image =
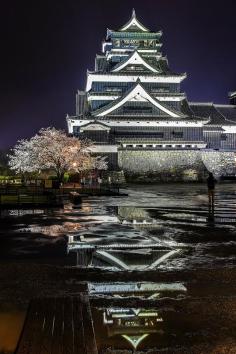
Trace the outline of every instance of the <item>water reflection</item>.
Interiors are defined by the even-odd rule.
[[[163,320],[159,315],[157,311],[150,309],[127,309],[123,308],[119,309],[115,308],[110,308],[103,311],[103,323],[106,327],[108,337],[112,337],[118,335],[126,339],[130,346],[136,349],[150,333],[157,333],[159,328],[158,327],[159,322],[162,322]]]
[[[176,282],[137,282],[131,281],[117,282],[116,276],[128,275],[126,279],[144,279],[148,273],[153,281],[162,273],[162,281],[168,272],[175,281],[175,275],[193,271],[193,274],[207,274],[208,270],[220,267],[231,267],[235,265],[236,257],[236,244],[235,237],[236,213],[235,185],[216,194],[214,213],[208,210],[207,196],[202,187],[192,186],[190,191],[184,186],[169,186],[165,188],[159,186],[130,188],[128,198],[89,198],[77,206],[67,203],[63,209],[47,210],[17,210],[2,211],[1,216],[11,218],[9,225],[4,225],[4,237],[13,240],[8,249],[18,248],[16,254],[26,250],[29,245],[28,254],[32,254],[36,250],[40,253],[40,234],[51,237],[53,242],[57,236],[68,235],[67,249],[69,257],[76,266],[92,269],[93,276],[109,273],[110,281],[98,283],[92,282],[89,286],[99,353],[112,353],[113,348],[130,352],[157,347],[166,339],[165,345],[169,345],[169,335],[176,338],[183,332],[188,334],[189,327],[193,321],[188,312],[184,313],[184,305],[181,314],[174,310],[174,301],[182,301],[189,292],[192,297],[194,286]],[[196,285],[194,290],[198,297],[206,288],[211,275],[208,275],[200,286]],[[5,323],[5,327],[18,320],[9,318]],[[55,253],[55,243],[49,250],[49,255]],[[213,310],[213,322],[209,321],[211,327],[218,312]],[[217,286],[211,290],[214,296],[219,290]],[[201,319],[201,313],[196,321],[198,330]],[[198,302],[193,317],[198,312]],[[179,326],[184,317],[185,325]],[[37,236],[30,239],[30,234]],[[71,253],[77,256],[70,258]],[[16,216],[22,218],[17,221]],[[77,292],[74,286],[73,293]]]
[[[145,282],[131,283],[93,283],[89,284],[89,291],[91,299],[97,298],[101,305],[93,308],[93,315],[95,326],[95,332],[99,353],[108,353],[112,350],[120,350],[124,349],[128,350],[145,349],[158,346],[157,335],[162,336],[166,330],[163,326],[165,309],[158,305],[158,310],[155,306],[155,301],[167,298],[170,300],[185,296],[187,289],[182,283],[149,283]],[[139,307],[141,298],[143,301]],[[171,310],[169,305],[168,311]],[[136,299],[134,303],[133,297]],[[106,301],[106,306],[103,305]]]
[[[168,234],[164,235],[156,218],[151,218],[147,210],[143,208],[131,207],[120,207],[113,208],[113,216],[109,218],[102,216],[103,221],[102,226],[104,232],[101,232],[101,229],[93,230],[90,225],[90,233],[84,233],[84,229],[80,234],[69,235],[68,246],[68,252],[75,252],[77,255],[77,266],[89,266],[103,268],[110,268],[118,270],[152,270],[157,268],[169,259],[175,257],[182,252],[184,246],[170,238]],[[156,229],[159,234],[152,236],[146,233],[145,230]],[[109,236],[104,223],[108,223],[111,229]],[[102,218],[96,215],[96,222]]]

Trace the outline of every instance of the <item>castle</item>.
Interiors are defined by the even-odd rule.
[[[161,31],[153,32],[140,23],[133,9],[131,19],[118,30],[107,30],[106,40],[102,44],[102,54],[96,55],[94,71],[88,71],[85,91],[78,91],[76,98],[76,115],[67,117],[68,132],[72,135],[83,138],[88,138],[94,141],[94,154],[107,156],[110,171],[123,170],[127,178],[131,180],[137,180],[160,179],[164,176],[177,180],[200,180],[206,171],[212,171],[216,177],[235,175],[236,171],[235,153],[236,149],[236,92],[230,94],[230,105],[224,105],[209,103],[189,102],[185,93],[181,92],[181,83],[187,77],[186,73],[176,73],[171,70],[168,63],[167,57],[162,55]]]

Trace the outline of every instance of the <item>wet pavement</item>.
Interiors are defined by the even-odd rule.
[[[1,315],[18,314],[18,318],[22,318],[29,299],[37,294],[44,295],[75,295],[81,281],[88,281],[93,314],[96,337],[99,353],[107,354],[146,353],[236,353],[236,347],[236,284],[235,280],[236,274],[236,184],[218,184],[216,191],[214,214],[208,208],[208,199],[205,185],[198,184],[166,184],[164,185],[132,185],[127,188],[128,197],[92,197],[83,200],[82,205],[73,206],[69,202],[64,209],[44,210],[6,210],[1,212],[1,228],[0,235],[2,262],[1,285]],[[4,327],[0,317],[0,349],[11,349],[15,345],[3,340],[3,333],[7,333],[7,320]]]

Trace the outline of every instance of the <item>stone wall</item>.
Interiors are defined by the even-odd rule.
[[[234,174],[236,171],[236,163],[235,159],[236,155],[234,152],[210,151],[203,151],[202,154],[202,160],[207,170],[213,173],[215,177],[219,177],[223,175],[227,175]]]
[[[118,153],[118,160],[119,168],[124,170],[127,180],[138,181],[154,182],[157,181],[180,181],[184,180],[193,181],[197,181],[205,178],[207,171],[212,171],[217,178],[224,174],[230,173],[234,164],[235,166],[235,154],[232,152],[209,151],[191,150],[120,150]]]

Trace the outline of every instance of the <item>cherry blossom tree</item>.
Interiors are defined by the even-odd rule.
[[[97,170],[107,170],[108,166],[108,162],[106,156],[99,156],[93,157],[92,155],[92,169]]]
[[[62,181],[65,172],[76,172],[81,171],[91,166],[91,158],[89,150],[92,146],[91,142],[87,140],[80,140],[74,137],[68,137],[64,131],[53,128],[43,128],[35,136],[28,140],[20,140],[8,156],[9,158],[9,165],[11,169],[18,173],[33,172],[40,172],[44,170],[54,170],[59,181]]]

